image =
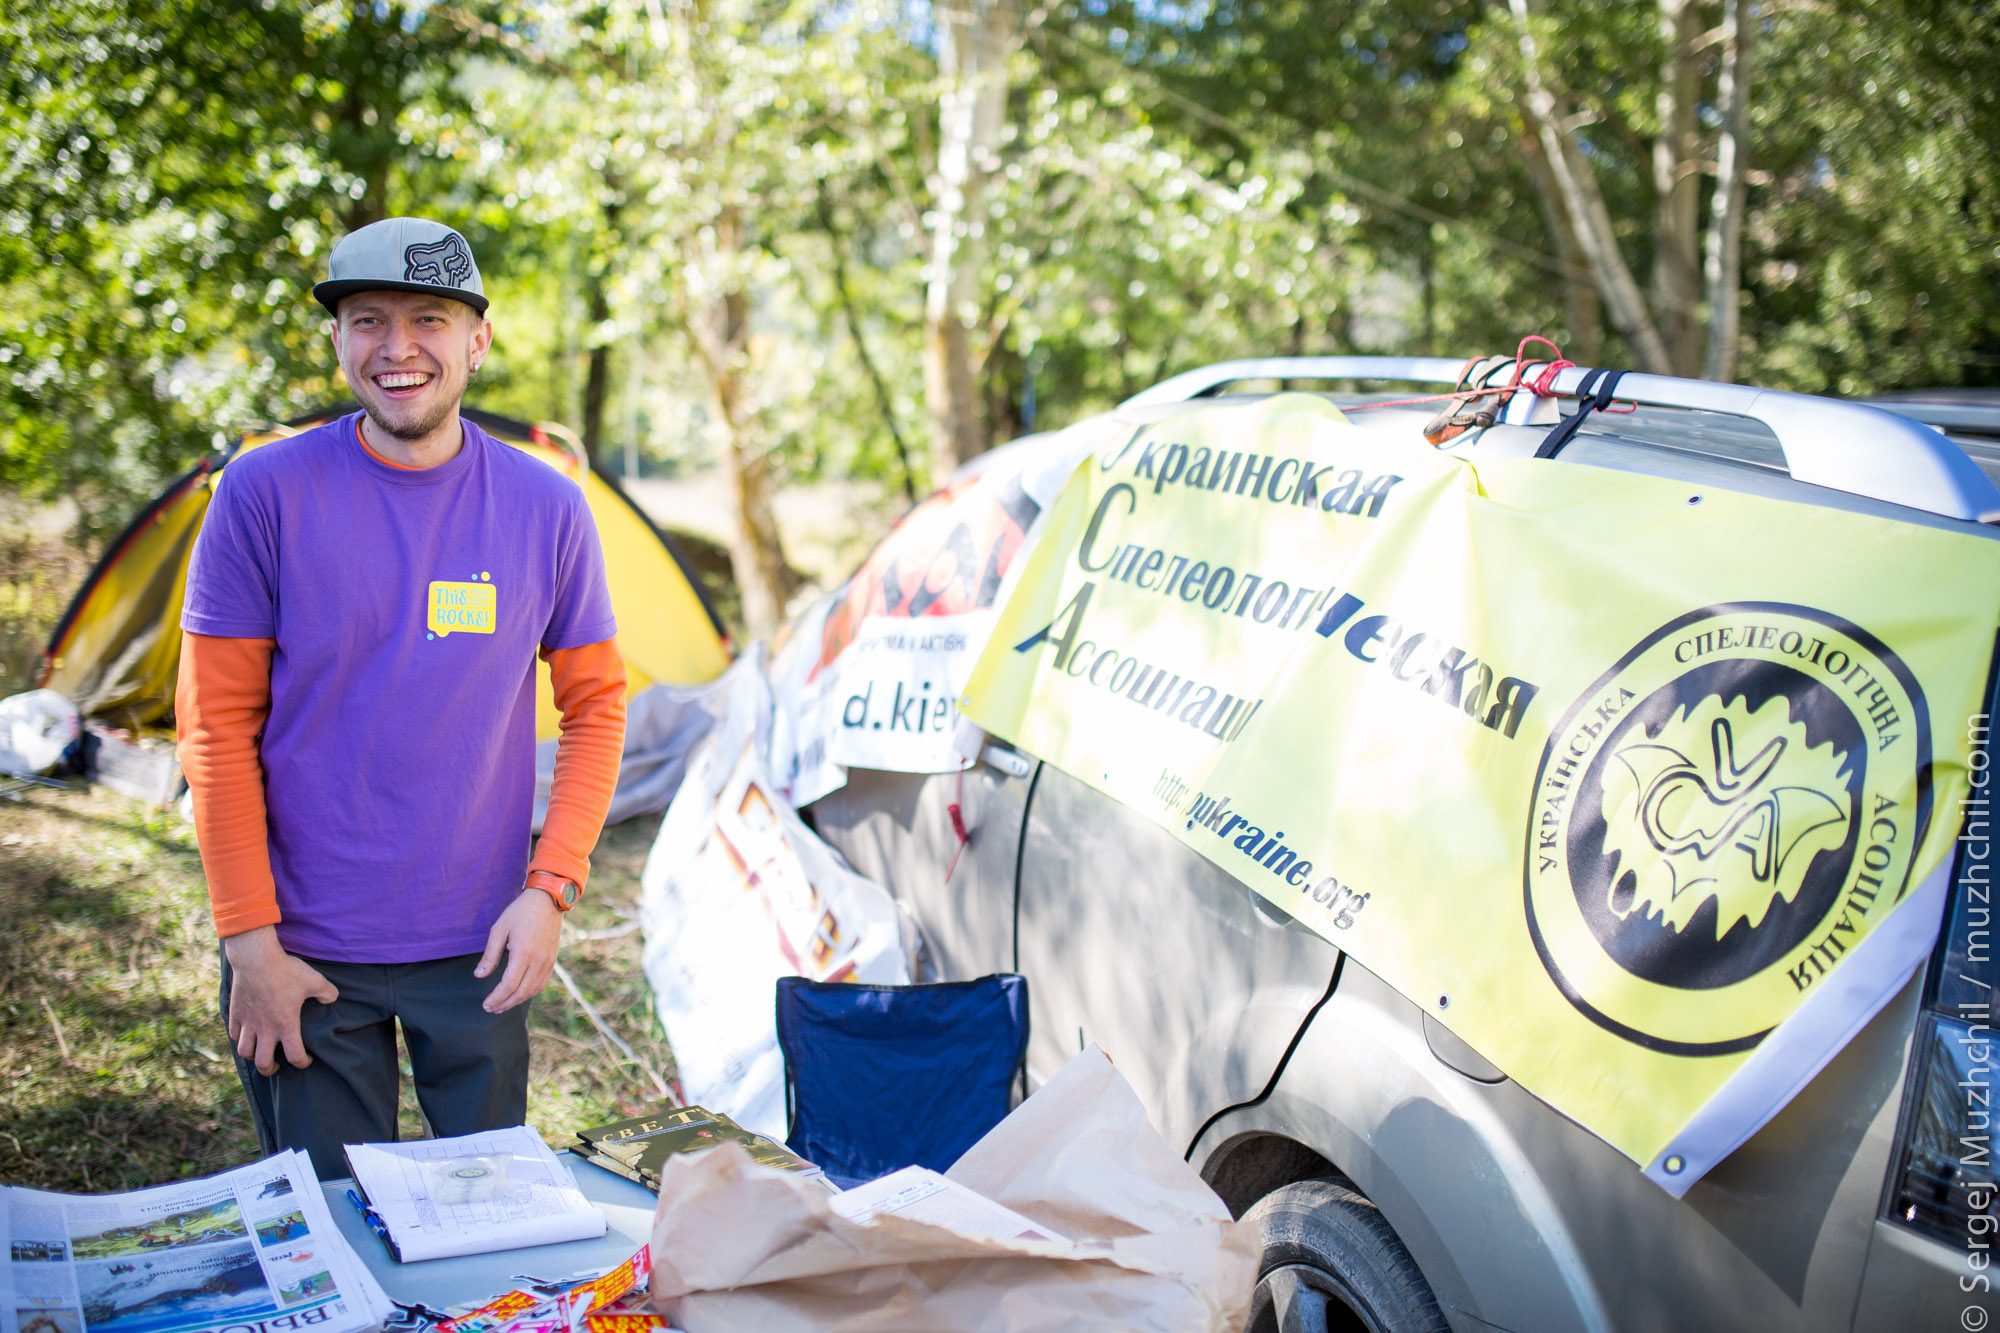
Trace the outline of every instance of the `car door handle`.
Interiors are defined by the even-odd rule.
[[[1028,777],[1032,769],[1032,764],[1024,755],[989,744],[982,747],[979,754],[979,761],[1007,777],[1021,779]]]

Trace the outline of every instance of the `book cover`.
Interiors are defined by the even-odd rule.
[[[694,1123],[706,1123],[716,1118],[714,1114],[699,1106],[687,1106],[655,1111],[639,1116],[578,1130],[578,1138],[594,1146],[609,1142],[618,1142],[630,1139],[651,1137],[672,1129]]]
[[[728,1117],[697,1106],[688,1106],[578,1131],[580,1138],[596,1153],[641,1174],[647,1184],[655,1188],[666,1161],[676,1154],[701,1151],[727,1141],[740,1142],[758,1163],[800,1173],[818,1173],[818,1168],[781,1144],[743,1128]]]

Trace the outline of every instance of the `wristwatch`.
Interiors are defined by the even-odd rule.
[[[546,871],[534,871],[528,875],[528,886],[540,889],[549,894],[559,912],[569,912],[580,899],[581,889],[576,883]]]

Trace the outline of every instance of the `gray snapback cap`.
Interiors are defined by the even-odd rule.
[[[489,303],[469,245],[459,233],[441,223],[422,218],[400,217],[381,220],[350,233],[334,246],[329,263],[329,278],[313,287],[313,296],[334,315],[341,298],[362,291],[396,290],[435,294],[460,301],[484,315]]]

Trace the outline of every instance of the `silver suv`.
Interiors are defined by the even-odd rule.
[[[964,779],[859,771],[810,811],[821,834],[913,910],[938,974],[955,979],[1014,969],[1030,979],[1030,1080],[1046,1077],[1089,1041],[1102,1045],[1138,1090],[1156,1122],[1239,1215],[1257,1221],[1266,1245],[1251,1325],[1254,1330],[1705,1330],[1982,1328],[2000,1303],[1991,1293],[1996,1187],[1987,1129],[1987,1008],[2000,973],[1990,958],[1985,905],[1955,896],[1933,961],[1772,1121],[1676,1201],[1615,1150],[1524,1091],[1410,1000],[1141,816],[1033,756],[992,743]],[[1712,383],[1627,374],[1616,389],[1638,412],[1594,416],[1562,455],[1570,464],[1641,472],[1999,537],[2000,491],[1938,430],[1876,407]],[[1312,358],[1229,363],[1174,377],[1126,405],[1166,415],[1212,394],[1313,385],[1352,405],[1388,385],[1452,385],[1461,363],[1434,359]],[[1475,458],[1532,454],[1554,420],[1545,398],[1538,415],[1473,431],[1448,445]],[[1958,867],[1955,884],[1986,881],[1983,770]],[[1364,428],[1408,433],[1433,415],[1430,407],[1385,407],[1353,417]],[[951,876],[954,802],[974,834]]]

